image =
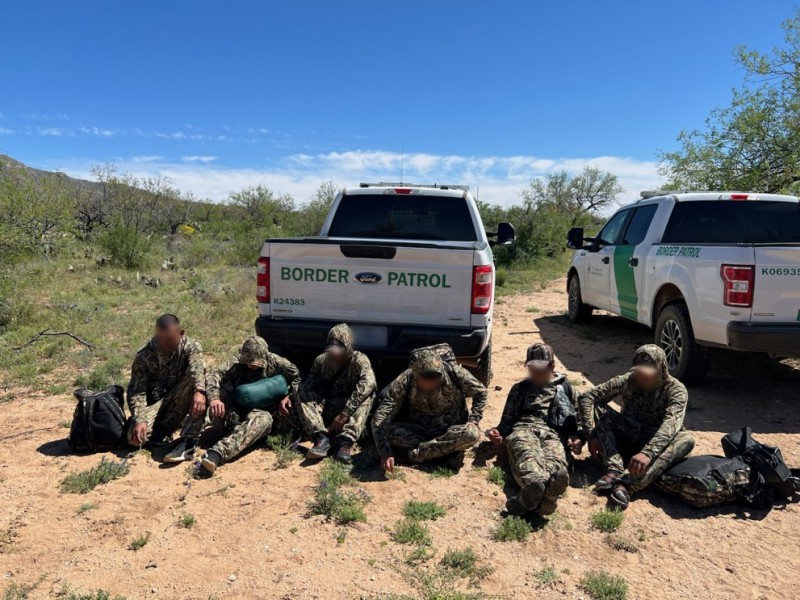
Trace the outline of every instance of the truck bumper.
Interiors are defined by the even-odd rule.
[[[770,353],[791,356],[800,356],[800,322],[794,323],[759,323],[735,321],[728,323],[727,330],[728,346],[733,349],[739,350]]]
[[[388,325],[388,344],[384,347],[358,347],[362,351],[371,356],[386,358],[407,358],[410,351],[416,348],[441,343],[449,343],[458,358],[478,358],[488,344],[488,334],[486,329],[429,327],[406,325]],[[255,326],[257,335],[267,340],[268,344],[284,351],[299,352],[322,352],[329,331],[337,322],[283,319],[277,319],[261,316],[256,319]]]

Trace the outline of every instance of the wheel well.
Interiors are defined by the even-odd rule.
[[[665,284],[658,292],[655,298],[651,315],[651,326],[655,326],[659,314],[666,306],[680,302],[685,302],[684,296],[678,288],[678,287],[673,284]]]

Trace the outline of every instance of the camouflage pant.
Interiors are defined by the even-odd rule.
[[[224,436],[210,448],[219,453],[226,462],[237,456],[259,440],[267,436],[271,431],[273,423],[273,417],[267,410],[253,409],[241,418],[231,419]]]
[[[506,439],[513,476],[522,490],[518,497],[528,510],[537,510],[548,489],[552,490],[552,503],[556,501],[568,483],[568,460],[565,448],[559,436],[549,428],[541,427],[516,427]],[[555,503],[551,509],[555,510]]]
[[[480,440],[481,434],[479,428],[461,424],[453,425],[444,430],[430,428],[418,423],[410,422],[392,422],[387,425],[386,429],[390,446],[410,450],[409,457],[415,462],[422,462],[442,457],[455,452],[465,451],[471,448]]]
[[[305,431],[308,435],[313,436],[318,433],[327,433],[328,427],[334,418],[343,411],[347,398],[327,399],[323,402],[312,401],[296,402],[297,413]],[[357,442],[365,431],[374,400],[373,394],[353,413],[338,436],[352,443]]]
[[[204,416],[193,417],[189,414],[193,400],[195,387],[193,379],[187,375],[180,379],[174,387],[155,403],[147,405],[143,410],[138,411],[136,415],[129,418],[126,426],[128,443],[133,446],[132,433],[135,424],[144,422],[147,426],[147,433],[148,439],[155,428],[166,434],[172,434],[177,428],[181,426],[181,435],[193,439],[198,439],[205,420]]]
[[[597,422],[595,434],[601,443],[604,467],[609,471],[613,471],[621,474],[631,493],[641,491],[659,478],[665,471],[688,455],[694,447],[695,440],[686,430],[679,430],[661,454],[653,458],[646,472],[641,476],[635,477],[627,473],[624,462],[641,451],[655,432],[643,429],[639,423],[628,417],[613,410],[608,410]]]

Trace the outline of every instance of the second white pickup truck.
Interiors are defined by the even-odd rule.
[[[568,232],[568,247],[575,249],[567,280],[569,318],[576,323],[588,320],[594,308],[603,309],[655,328],[655,342],[666,350],[671,374],[688,382],[702,378],[710,365],[707,346],[767,353],[783,356],[800,356],[800,202],[793,196],[730,192],[644,194],[640,201],[622,208],[611,217],[596,237],[584,239],[581,228]]]
[[[495,269],[490,245],[513,243],[514,229],[509,223],[500,224],[496,233],[486,234],[474,199],[463,186],[396,184],[364,184],[338,193],[318,237],[270,239],[264,243],[258,263],[257,294],[259,313],[255,330],[278,352],[319,352],[323,347],[328,329],[338,322],[350,323],[358,348],[372,357],[406,357],[413,348],[444,342],[451,345],[460,362],[471,368],[482,382],[488,383],[491,376],[491,343]]]

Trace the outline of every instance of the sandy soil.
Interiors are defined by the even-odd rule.
[[[579,460],[571,487],[559,505],[559,518],[521,543],[492,541],[491,535],[507,497],[477,467],[487,463],[480,452],[452,479],[435,479],[420,470],[403,468],[407,480],[384,481],[377,470],[365,473],[361,485],[373,499],[367,508],[368,523],[347,528],[343,544],[336,541],[343,528],[305,513],[319,467],[297,462],[286,470],[274,470],[274,454],[260,446],[205,481],[190,480],[185,467],[166,468],[142,454],[131,458],[131,474],[82,496],[59,493],[59,483],[65,474],[96,465],[100,456],[68,456],[61,423],[70,420],[74,401],[68,396],[48,397],[20,392],[0,410],[0,591],[12,583],[36,585],[29,598],[56,598],[64,588],[85,591],[101,588],[133,598],[371,598],[383,593],[416,594],[403,559],[409,549],[390,541],[389,531],[408,499],[434,500],[451,508],[445,517],[430,524],[438,559],[446,549],[472,547],[495,571],[481,582],[480,589],[494,597],[587,597],[577,584],[587,570],[603,568],[628,580],[633,598],[797,598],[796,580],[800,567],[798,504],[777,508],[768,514],[744,512],[734,506],[696,511],[655,492],[645,493],[630,506],[618,535],[638,546],[638,553],[613,550],[606,535],[591,529],[590,516],[606,504],[582,486],[598,474],[595,466]],[[546,291],[503,299],[496,311],[494,387],[483,426],[489,427],[498,421],[508,388],[523,375],[524,348],[540,338],[555,347],[560,366],[581,389],[624,371],[635,347],[650,340],[650,331],[612,316],[598,316],[590,327],[574,327],[565,319],[563,282],[556,282]],[[800,365],[771,363],[757,357],[722,353],[707,384],[690,389],[691,405],[687,423],[698,439],[696,453],[720,453],[720,436],[747,423],[761,440],[781,447],[790,466],[800,465]],[[539,588],[534,573],[552,565],[561,581]],[[149,543],[137,552],[128,549],[131,540],[145,532],[151,535]],[[187,512],[198,520],[191,530],[177,526],[178,519]],[[78,515],[80,505],[94,503],[96,508]]]

